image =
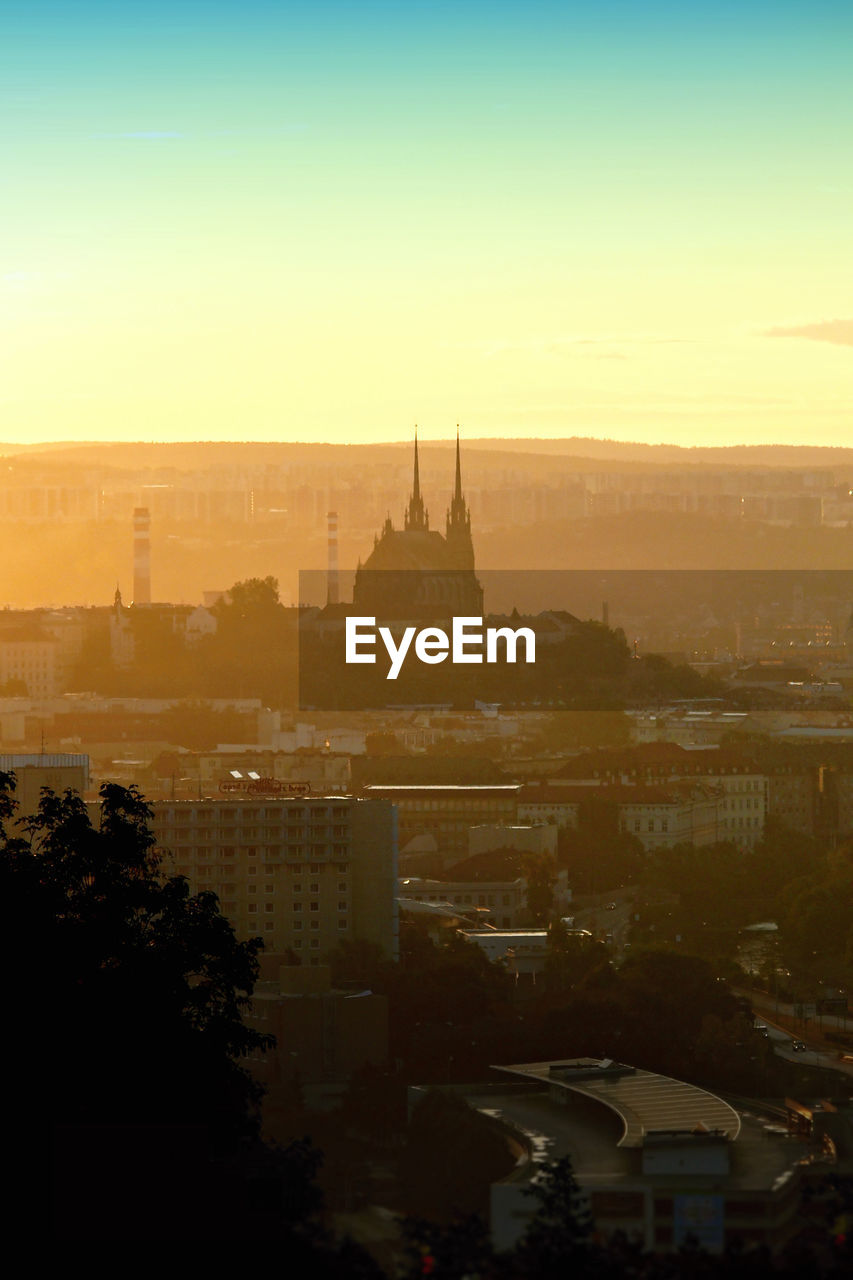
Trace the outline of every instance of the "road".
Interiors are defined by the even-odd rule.
[[[580,908],[574,912],[575,928],[589,930],[595,939],[603,941],[607,940],[617,953],[623,952],[628,939],[632,917],[633,906],[626,896],[625,891],[614,891],[611,897],[603,897],[599,905]],[[616,903],[614,910],[608,910],[607,901]]]
[[[760,1012],[757,1016],[757,1021],[763,1022],[767,1028],[769,1037],[775,1054],[789,1061],[804,1065],[831,1069],[853,1076],[853,1063],[842,1062],[837,1051],[824,1049],[807,1043],[806,1050],[796,1051],[792,1048],[794,1040],[803,1039],[770,1022],[764,1014]]]

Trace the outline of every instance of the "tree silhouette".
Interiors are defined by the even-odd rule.
[[[218,1141],[253,1131],[252,1105],[258,1101],[257,1087],[238,1059],[271,1043],[241,1020],[257,974],[259,939],[239,943],[212,893],[190,896],[184,877],[162,878],[148,822],[152,812],[136,789],[106,783],[101,789],[99,825],[94,826],[82,798],[70,791],[61,796],[45,790],[37,813],[21,822],[22,837],[1,836],[0,873],[6,917],[6,945],[14,938],[21,952],[27,939],[37,939],[37,953],[29,942],[30,967],[37,973],[48,956],[54,1041],[62,1046],[62,1066],[49,1093],[52,1113],[63,1122],[104,1123],[199,1123],[215,1130]],[[0,785],[6,816],[11,814],[10,777],[2,775]],[[156,1087],[165,1069],[169,1088]]]
[[[271,1043],[241,1020],[256,977],[260,940],[239,942],[212,894],[190,895],[183,877],[162,878],[149,825],[150,809],[136,789],[104,784],[96,823],[79,795],[44,791],[37,814],[11,825],[15,812],[13,775],[0,774],[0,902],[4,972],[10,976],[5,1007],[15,1108],[11,1117],[20,1156],[53,1163],[54,1225],[65,1238],[143,1238],[192,1234],[192,1223],[214,1226],[224,1201],[230,1204],[230,1223],[255,1217],[256,1190],[273,1179],[281,1206],[272,1216],[278,1230],[286,1219],[285,1202],[304,1199],[305,1161],[279,1162],[271,1176],[269,1155],[256,1139],[259,1090],[239,1060]],[[249,1158],[250,1170],[231,1167]]]

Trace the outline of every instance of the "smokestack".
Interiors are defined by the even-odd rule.
[[[150,536],[150,515],[148,507],[134,508],[133,519],[134,542],[133,547],[133,604],[138,605],[146,605],[151,603]]]
[[[327,581],[327,605],[334,605],[339,603],[338,550],[338,541],[337,537],[338,525],[338,519],[337,512],[328,512],[327,516],[328,526],[328,558]]]

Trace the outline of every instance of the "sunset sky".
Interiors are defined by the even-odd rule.
[[[425,439],[448,437],[459,421],[467,435],[586,435],[688,444],[782,441],[853,445],[853,10],[849,0],[720,0],[702,5],[646,0],[546,3],[302,2],[10,0],[0,14],[0,441],[125,439],[386,440],[408,438],[416,421]]]

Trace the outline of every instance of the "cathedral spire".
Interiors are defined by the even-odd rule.
[[[458,423],[457,425],[456,456],[455,485],[450,507],[447,514],[447,534],[449,538],[452,533],[458,534],[465,534],[470,537],[470,513],[466,505],[462,489],[460,440]]]
[[[415,429],[414,450],[413,488],[405,515],[404,526],[406,530],[428,530],[428,513],[425,508],[420,490],[417,425]]]
[[[470,511],[466,504],[462,488],[461,465],[461,455],[459,429],[457,424],[455,483],[453,495],[446,519],[446,534],[448,546],[451,550],[459,568],[473,568],[474,561],[470,522]]]
[[[456,467],[455,482],[454,503],[463,503],[461,473],[461,463],[459,426],[457,423],[456,456]]]

